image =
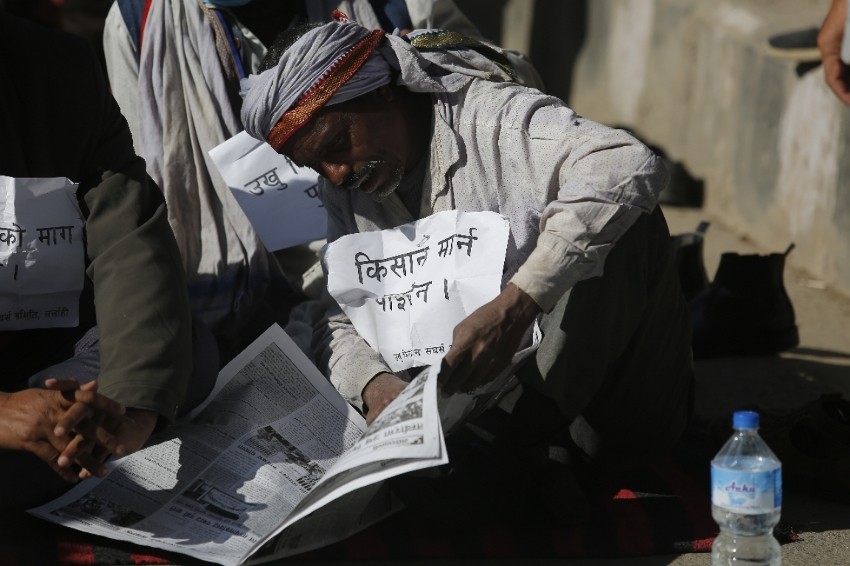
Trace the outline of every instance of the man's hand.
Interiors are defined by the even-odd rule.
[[[848,0],[833,0],[829,11],[821,27],[818,37],[818,45],[821,55],[825,78],[828,85],[843,103],[850,106],[850,67],[840,59],[840,55],[848,8],[847,6]]]
[[[78,470],[69,465],[59,466],[59,458],[72,439],[56,432],[57,424],[71,411],[74,422],[81,422],[87,418],[83,414],[96,418],[117,417],[124,413],[124,407],[118,403],[96,393],[96,382],[80,387],[74,382],[53,380],[54,390],[31,388],[16,393],[0,394],[0,448],[30,452],[44,461],[66,481],[75,482],[78,477]],[[104,437],[105,442],[110,443],[110,438]],[[86,407],[85,411],[81,411],[81,405]]]
[[[367,409],[365,416],[367,425],[371,424],[377,417],[401,392],[409,384],[392,373],[380,373],[373,378],[364,388],[362,392],[363,401]]]
[[[124,415],[107,417],[99,420],[97,426],[91,426],[90,420],[87,425],[68,428],[74,431],[73,437],[57,460],[58,465],[63,468],[70,468],[75,464],[80,467],[79,478],[86,479],[92,476],[102,476],[106,474],[105,462],[110,455],[115,454],[120,456],[133,453],[141,448],[149,438],[157,424],[158,414],[152,411],[130,408]]]
[[[505,290],[492,301],[479,308],[455,327],[453,334],[453,344],[444,358],[440,376],[443,395],[449,396],[458,391],[469,392],[493,379],[508,366],[520,343],[525,332],[541,309],[531,297],[513,284],[509,284]]]

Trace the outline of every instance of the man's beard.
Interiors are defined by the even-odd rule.
[[[357,190],[370,180],[378,166],[387,163],[384,161],[376,160],[369,162],[358,171],[350,174],[342,184],[343,188],[350,190]],[[401,165],[391,170],[391,175],[383,186],[377,187],[369,194],[376,202],[380,202],[384,200],[393,192],[397,189],[404,175],[404,170]]]
[[[392,170],[392,176],[387,181],[386,185],[378,188],[370,195],[375,202],[382,202],[398,188],[404,175],[404,171],[403,167],[399,166]]]

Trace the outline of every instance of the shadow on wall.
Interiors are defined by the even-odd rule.
[[[574,66],[585,40],[587,25],[587,0],[535,0],[534,5],[534,14],[529,46],[527,55],[538,71],[549,94],[556,96],[569,103]],[[479,29],[483,36],[500,45],[503,39],[503,13],[508,0],[456,0],[456,4]]]
[[[569,103],[572,85],[574,67],[585,41],[587,26],[587,0],[536,0],[529,56],[536,65],[548,92]]]

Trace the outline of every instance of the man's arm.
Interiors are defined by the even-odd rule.
[[[378,352],[374,351],[355,329],[352,323],[328,292],[326,285],[320,299],[323,309],[314,309],[309,322],[313,329],[311,348],[315,355],[315,362],[320,370],[348,402],[365,413],[369,407],[364,407],[365,387],[380,374],[393,374]],[[345,191],[337,189],[321,177],[319,181],[320,196],[328,215],[327,241],[332,242],[347,234],[357,233],[357,227],[353,217],[350,195]]]
[[[503,112],[494,117],[483,116],[477,121],[498,132],[498,148],[510,147],[515,158],[503,159],[499,200],[513,227],[523,227],[527,211],[547,202],[540,215],[537,243],[526,258],[518,257],[519,267],[502,293],[458,325],[454,333],[455,341],[445,359],[447,367],[441,375],[444,393],[471,389],[492,379],[509,364],[522,336],[538,313],[549,312],[566,292],[579,281],[602,275],[605,259],[618,240],[641,214],[652,212],[657,203],[657,197],[667,180],[666,172],[659,158],[644,145],[627,133],[582,118],[563,105],[524,90],[512,98],[510,88],[494,94],[506,97]],[[493,136],[481,136],[481,155],[490,155],[495,151],[487,140]],[[490,93],[485,84],[480,93]]]
[[[313,339],[313,349],[316,354],[317,366],[346,400],[368,416],[371,411],[376,405],[376,399],[372,398],[372,404],[367,403],[366,387],[381,374],[394,375],[379,353],[372,349],[356,330],[350,320],[325,290],[323,297],[325,308],[325,316],[314,322]]]
[[[184,397],[191,369],[191,316],[180,254],[168,221],[164,198],[145,171],[144,161],[135,155],[128,127],[111,93],[95,59],[89,75],[82,74],[81,79],[92,78],[88,96],[92,136],[81,169],[81,204],[86,222],[87,277],[93,282],[95,307],[100,338],[100,358],[99,393],[125,405],[129,411],[121,417],[105,423],[129,453],[146,443],[158,420],[169,422],[175,418]],[[65,458],[72,460],[91,454],[102,463],[111,450],[80,430],[75,430],[76,436],[66,449]]]
[[[88,238],[87,247],[90,263],[87,272],[93,282],[101,351],[101,393],[122,402],[129,408],[153,411],[168,421],[174,420],[184,397],[191,369],[191,316],[179,252],[167,221],[165,202],[145,173],[143,161],[138,158],[121,171],[105,173],[102,183],[88,192],[85,199],[90,211],[86,226]]]
[[[823,68],[826,82],[840,100],[846,105],[850,106],[850,66],[841,59],[842,42],[844,38],[845,29],[848,13],[848,0],[833,0],[830,8],[820,30],[818,37],[818,46],[821,53]]]
[[[527,151],[534,163],[533,184],[544,185],[547,178],[545,161],[560,163],[557,170],[548,174],[552,197],[542,213],[536,245],[511,279],[514,284],[531,296],[544,312],[549,312],[563,295],[579,281],[602,275],[606,258],[618,240],[634,223],[640,215],[652,212],[668,179],[667,171],[659,157],[642,143],[625,131],[608,127],[580,117],[564,106],[551,106],[537,110],[529,121],[530,144]],[[556,140],[554,128],[562,129],[561,137],[563,149],[553,149],[552,140]]]

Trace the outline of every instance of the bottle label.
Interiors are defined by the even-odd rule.
[[[781,506],[782,501],[781,468],[769,471],[751,472],[733,470],[712,466],[711,470],[712,490],[712,503],[717,506],[729,510],[747,514],[757,514],[770,512]]]

